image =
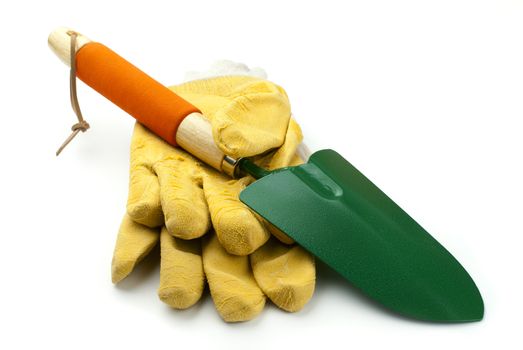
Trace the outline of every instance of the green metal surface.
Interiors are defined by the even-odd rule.
[[[404,211],[352,165],[333,150],[322,150],[313,154],[307,164],[273,171],[247,187],[239,196],[242,201],[344,277],[363,292],[386,307],[406,316],[428,321],[443,322],[466,322],[482,320],[483,314],[483,302],[479,291],[471,277],[452,255]],[[243,169],[253,164],[244,165]]]

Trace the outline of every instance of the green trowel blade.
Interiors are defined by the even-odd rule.
[[[261,178],[243,190],[240,196],[241,201],[292,238],[311,253],[334,269],[366,294],[386,307],[403,315],[427,321],[444,322],[466,322],[482,320],[483,314],[483,302],[479,291],[471,277],[452,255],[404,211],[352,165],[333,150],[322,150],[313,154],[308,163],[275,171]]]

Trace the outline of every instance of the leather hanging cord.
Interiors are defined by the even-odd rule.
[[[71,128],[72,132],[59,148],[56,153],[57,157],[62,151],[72,140],[80,131],[85,132],[90,126],[84,119],[81,112],[77,97],[76,82],[76,45],[77,33],[73,31],[69,31],[68,33],[71,39],[70,42],[70,55],[71,59],[70,64],[70,99],[72,108],[76,115],[78,119],[78,123],[74,124]]]

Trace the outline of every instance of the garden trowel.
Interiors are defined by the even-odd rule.
[[[123,109],[170,144],[181,147],[215,168],[232,176],[249,174],[258,179],[241,192],[240,200],[273,225],[335,270],[363,292],[386,307],[403,315],[423,320],[441,322],[464,322],[481,320],[483,316],[483,303],[480,293],[470,276],[453,256],[413,219],[352,165],[332,149],[315,152],[306,164],[269,171],[260,168],[247,158],[236,160],[226,155],[215,145],[210,125],[197,108],[181,98],[106,47],[70,30],[58,29],[49,36],[50,47],[62,60],[71,66],[72,77],[80,79]]]

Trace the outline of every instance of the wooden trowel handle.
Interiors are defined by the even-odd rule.
[[[53,52],[66,64],[70,66],[71,54],[75,55],[76,63],[76,76],[85,83],[114,103],[171,145],[181,147],[214,168],[232,175],[236,162],[225,155],[216,145],[213,138],[210,124],[197,108],[105,46],[75,32],[77,36],[77,43],[76,52],[71,53],[70,44],[70,35],[72,31],[66,28],[59,28],[49,35],[48,43]]]

